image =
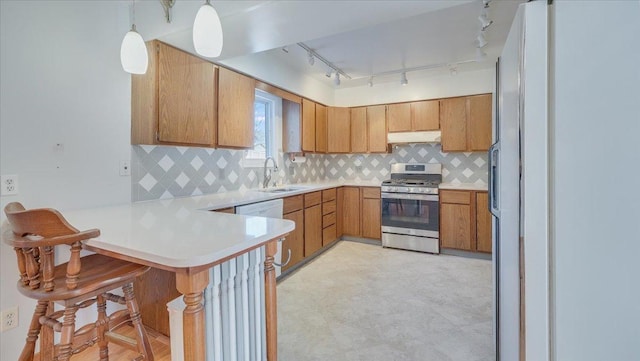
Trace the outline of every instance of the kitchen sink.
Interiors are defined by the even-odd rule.
[[[262,189],[258,190],[261,192],[272,193],[283,193],[299,191],[306,189],[306,187],[285,187],[281,188],[272,188]]]

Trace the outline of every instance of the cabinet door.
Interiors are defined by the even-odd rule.
[[[327,107],[316,103],[315,108],[316,133],[315,136],[316,141],[315,144],[315,151],[321,153],[327,153]]]
[[[286,99],[282,99],[282,118],[283,130],[282,134],[283,138],[282,145],[283,143],[283,152],[288,153],[296,153],[302,151],[301,136],[302,138],[301,111],[301,104]]]
[[[476,195],[476,247],[477,251],[492,253],[492,224],[491,215],[488,209],[488,196],[487,192],[478,192]]]
[[[350,153],[350,134],[351,130],[350,117],[350,109],[342,107],[328,107],[327,132],[328,137],[327,152],[330,153]]]
[[[286,266],[282,267],[282,272],[300,262],[304,257],[304,210],[299,210],[283,215],[283,219],[291,220],[295,222],[295,228],[285,239],[282,244],[282,251],[283,263],[286,259],[289,248],[291,251],[291,260]]]
[[[389,132],[403,132],[412,130],[411,109],[410,103],[404,103],[402,104],[392,104],[388,105],[388,116]]]
[[[468,97],[468,116],[469,138],[469,151],[487,151],[491,145],[492,139],[492,94],[483,94],[485,95],[480,95]]]
[[[375,199],[363,198],[362,201],[362,237],[376,239],[381,239],[381,199]]]
[[[368,133],[369,137],[368,141],[369,147],[369,152],[387,153],[387,136],[386,113],[386,105],[380,105],[378,106],[373,106],[367,107],[367,113]]]
[[[158,62],[159,42],[156,40],[146,42],[148,57],[148,68],[146,74],[131,74],[131,144],[157,144],[159,112],[158,101]]]
[[[343,215],[344,195],[344,191],[343,187],[338,187],[336,193],[336,207],[337,205],[336,212],[336,237],[338,238],[342,237],[343,233]]]
[[[134,286],[134,292],[139,306],[143,324],[167,336],[170,336],[169,317],[166,306],[167,303],[180,296],[180,294],[176,289],[176,277],[174,272],[154,268],[151,269],[136,279]]]
[[[440,129],[440,121],[439,117],[440,111],[439,100],[433,100],[429,101],[411,102],[411,115],[412,129],[415,131],[423,131],[436,130]]]
[[[320,204],[304,209],[304,257],[310,256],[322,247],[322,215],[321,204]]]
[[[342,226],[344,235],[355,236],[361,236],[360,227],[360,189],[357,187],[343,187],[343,205],[342,209],[343,221]]]
[[[441,203],[440,213],[441,219],[440,230],[441,246],[444,248],[452,248],[472,251],[471,220],[471,205]]]
[[[243,148],[253,148],[254,142],[254,113],[255,91],[255,80],[241,74],[222,68],[220,68],[219,75],[219,84],[218,89],[219,93],[218,116],[218,147]]]
[[[356,108],[351,108],[351,117],[350,121],[351,125],[351,132],[350,136],[351,140],[350,149],[351,153],[366,153],[368,150],[368,139],[367,130],[366,107],[360,107]]]
[[[159,106],[158,131],[158,138],[160,142],[166,142],[205,145],[214,145],[216,141],[216,67],[211,63],[162,43],[158,43],[159,49],[158,60],[159,64],[158,81],[158,102]]]
[[[315,134],[316,130],[316,119],[315,121],[316,114],[315,107],[315,103],[309,100],[302,98],[302,150],[305,151],[313,152],[316,150],[315,146],[316,138]]]
[[[458,98],[444,99],[440,101],[440,124],[442,132],[441,140],[443,152],[461,152],[467,150],[467,142],[466,97]]]

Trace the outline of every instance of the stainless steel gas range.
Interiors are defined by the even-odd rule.
[[[382,229],[382,243],[383,247],[397,248],[432,253],[439,253],[439,204],[438,187],[442,180],[442,164],[404,163],[396,163],[391,166],[391,179],[383,182],[381,187],[382,215],[381,219]]]

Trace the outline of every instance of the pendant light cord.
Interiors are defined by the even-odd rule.
[[[132,28],[135,32],[136,28],[135,25],[136,15],[135,0],[132,0],[133,13],[132,16]]]

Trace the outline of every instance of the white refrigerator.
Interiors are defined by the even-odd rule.
[[[496,96],[495,143],[490,150],[490,206],[494,219],[494,238],[495,326],[497,359],[503,361],[519,360],[522,353],[529,360],[582,360],[640,360],[640,263],[637,258],[640,253],[640,158],[638,138],[640,129],[640,0],[613,1],[537,0],[520,5],[497,66]]]

